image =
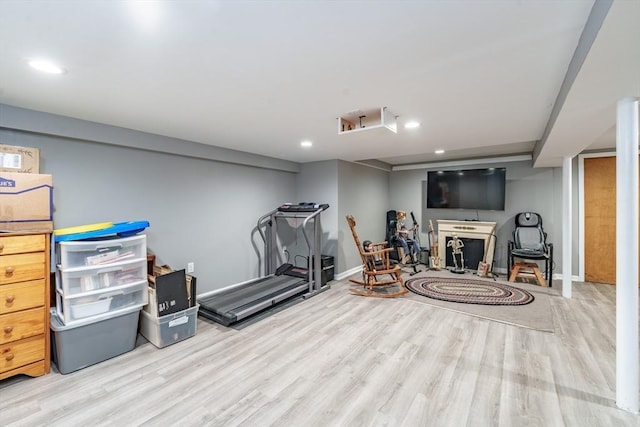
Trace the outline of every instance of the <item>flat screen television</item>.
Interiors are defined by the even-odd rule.
[[[428,172],[426,190],[426,208],[432,208],[490,210],[503,211],[505,206],[506,168],[488,168],[484,169],[435,171]]]

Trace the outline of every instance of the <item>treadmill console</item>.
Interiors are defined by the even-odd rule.
[[[283,212],[314,212],[320,209],[325,210],[330,206],[327,204],[319,204],[311,202],[303,202],[296,204],[284,204],[278,207],[278,211]]]

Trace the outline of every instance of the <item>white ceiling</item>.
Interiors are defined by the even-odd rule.
[[[0,6],[0,103],[37,110],[299,162],[335,159],[351,161],[377,159],[395,165],[532,152],[536,143],[543,138],[567,71],[594,3],[590,0],[557,1],[513,0],[403,1],[99,1],[1,1]],[[549,132],[535,166],[558,166],[564,156],[573,156],[589,147],[615,147],[615,104],[621,97],[640,96],[640,0],[615,0]],[[337,118],[350,111],[386,107],[398,116],[398,134],[382,128],[338,136]],[[45,75],[27,67],[28,59],[51,58],[68,71],[62,75]],[[145,20],[135,10],[135,4],[152,10]],[[404,129],[403,124],[411,119],[421,122],[419,129]],[[298,145],[305,138],[315,144],[306,150]],[[439,148],[447,150],[442,156],[432,153]]]

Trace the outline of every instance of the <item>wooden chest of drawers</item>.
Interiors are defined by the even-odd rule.
[[[0,233],[0,380],[18,374],[37,376],[50,372],[49,298],[50,294],[50,233]]]

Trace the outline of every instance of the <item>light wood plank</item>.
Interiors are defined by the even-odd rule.
[[[36,378],[21,376],[0,381],[0,422],[3,426],[136,425],[161,426],[290,426],[379,425],[500,426],[528,425],[565,426],[640,425],[640,417],[615,408],[615,287],[588,283],[574,285],[574,299],[563,299],[556,288],[546,288],[556,333],[542,332],[488,320],[420,303],[408,298],[378,299],[350,295],[347,282],[332,282],[332,289],[240,329],[228,328],[199,318],[196,336],[159,350],[142,338],[132,352],[64,376],[56,372]]]

